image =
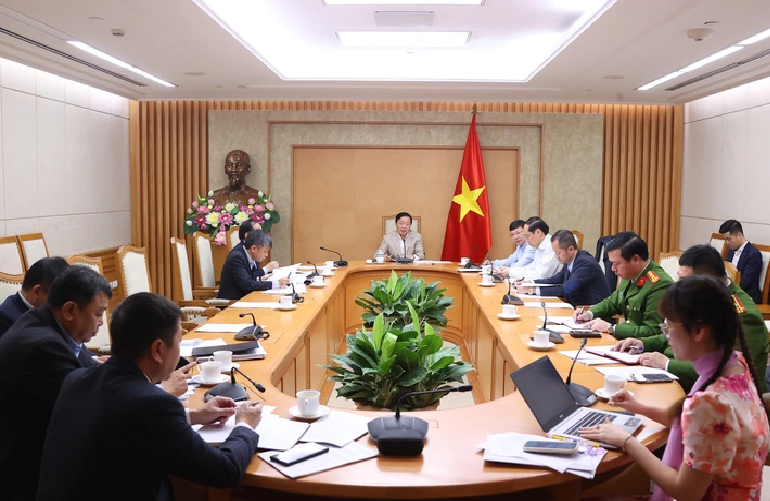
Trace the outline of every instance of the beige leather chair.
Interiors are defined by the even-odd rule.
[[[577,230],[571,230],[571,232],[575,238],[577,245],[578,250],[583,249],[583,245],[584,237],[583,233]]]
[[[383,235],[397,230],[396,229],[395,218],[396,214],[392,214],[394,215],[382,216],[383,231]],[[412,215],[411,231],[414,231],[419,233],[421,224],[421,217]]]
[[[240,227],[238,226],[232,226],[227,232],[227,239],[229,246],[231,250],[239,243],[240,243],[240,239],[239,235]]]
[[[24,261],[25,271],[29,269],[34,263],[43,258],[49,257],[49,253],[46,241],[42,233],[30,233],[32,234],[17,235],[19,242],[22,255]]]
[[[740,284],[741,274],[737,269],[737,267],[730,262],[725,260],[725,265],[726,271],[732,282],[736,284]]]
[[[770,320],[770,304],[768,304],[768,298],[770,290],[770,274],[768,270],[770,266],[770,245],[753,244],[755,247],[762,255],[763,265],[760,273],[759,282],[760,293],[763,304],[757,305],[765,320]]]
[[[724,260],[726,258],[727,250],[727,246],[726,241],[723,235],[719,233],[712,233],[709,244],[721,253],[720,254]]]
[[[95,336],[85,345],[89,348],[97,348],[100,353],[110,353],[111,338],[109,332],[109,324],[106,310],[103,316],[103,322]],[[75,265],[86,266],[103,275],[103,270],[101,258],[82,255],[70,255],[65,260],[71,265]]]
[[[679,259],[682,253],[681,251],[673,251],[675,252],[661,253],[659,263],[666,273],[671,277],[674,282],[678,281],[679,278],[677,273],[679,266]]]
[[[232,301],[221,299],[215,299],[218,289],[213,287],[198,289],[193,289],[187,250],[184,239],[171,236],[170,240],[174,262],[174,293],[175,297],[181,297],[186,306],[204,306],[225,307],[229,305]]]
[[[8,237],[0,237],[0,273],[4,273],[14,275],[24,274],[26,270],[19,240],[16,236],[10,236]]]
[[[195,232],[193,235],[194,246],[193,251],[194,262],[197,272],[194,276],[195,283],[193,285],[194,289],[199,289],[209,287],[216,287],[216,282],[214,268],[213,252],[209,238],[209,235],[202,232]]]
[[[0,273],[0,302],[4,301],[7,297],[17,293],[21,290],[24,278],[24,274],[12,274]]]

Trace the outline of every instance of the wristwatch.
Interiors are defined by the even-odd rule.
[[[613,324],[611,324],[608,328],[608,330],[609,334],[614,335],[615,333],[615,327],[617,327]]]

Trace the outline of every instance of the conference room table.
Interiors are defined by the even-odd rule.
[[[589,480],[543,468],[485,462],[477,448],[489,435],[508,432],[543,434],[541,429],[508,374],[543,356],[548,356],[563,378],[568,374],[572,360],[557,351],[578,349],[579,340],[565,335],[565,342],[545,353],[531,350],[526,343],[541,324],[542,308],[519,307],[520,319],[513,321],[499,319],[502,295],[508,291],[505,283],[482,287],[479,273],[459,273],[459,264],[371,264],[352,262],[346,267],[338,267],[322,288],[308,288],[304,301],[291,311],[229,307],[208,320],[213,324],[243,324],[251,317],[241,318],[238,314],[251,311],[271,335],[262,343],[268,354],[264,360],[240,362],[240,370],[266,387],[265,405],[278,406],[273,413],[290,419],[289,409],[296,404],[295,392],[304,389],[321,389],[322,404],[326,403],[334,387],[322,365],[330,362],[331,353],[345,352],[345,335],[361,327],[361,308],[355,304],[355,296],[370,288],[372,280],[386,279],[392,270],[439,282],[456,301],[447,313],[448,325],[441,333],[445,340],[460,346],[463,360],[473,362],[476,371],[469,374],[475,405],[444,410],[413,412],[430,424],[424,452],[418,457],[381,456],[299,479],[289,479],[255,456],[237,489],[206,489],[207,499],[286,499],[287,492],[309,498],[322,497],[353,499],[437,499],[462,498],[579,499],[582,493],[603,492],[602,488],[615,492],[632,465],[630,456],[610,450],[599,467],[595,479]],[[629,389],[640,401],[661,406],[672,406],[685,395],[677,383],[643,385],[628,382]],[[594,390],[604,386],[603,375],[593,367],[577,363],[571,380]],[[642,441],[650,450],[665,445],[667,429],[648,421],[648,432]],[[233,343],[234,333],[208,334],[192,331],[185,338],[220,339]],[[276,302],[278,296],[255,292],[241,299],[246,302]],[[201,405],[206,388],[199,388],[189,398],[189,406]],[[588,339],[588,345],[608,345],[615,341],[606,333],[601,339]],[[548,308],[548,315],[572,315],[569,308]],[[334,409],[343,412],[356,412],[375,418],[389,413]],[[367,433],[357,441],[366,447],[377,448]],[[594,407],[611,408],[600,400]],[[235,375],[244,386],[250,386],[241,376]]]

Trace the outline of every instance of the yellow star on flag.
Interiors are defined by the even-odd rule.
[[[452,201],[460,206],[460,222],[462,222],[465,216],[472,211],[482,216],[485,216],[477,201],[478,198],[484,190],[485,186],[479,188],[474,190],[470,189],[468,184],[464,177],[462,177],[462,192],[453,197]]]

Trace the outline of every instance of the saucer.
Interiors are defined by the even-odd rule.
[[[606,388],[602,387],[596,390],[595,389],[595,394],[600,398],[605,400],[609,400],[609,398],[613,395],[605,393],[605,389]],[[627,392],[633,397],[634,395],[631,391]]]
[[[192,377],[191,381],[204,387],[216,386],[221,383],[226,382],[230,380],[230,376],[225,374],[221,374],[219,381],[211,383],[205,382],[201,374],[197,374]]]
[[[330,408],[326,406],[320,405],[318,411],[315,415],[311,416],[307,416],[300,414],[298,407],[294,406],[289,409],[289,413],[294,417],[298,419],[305,420],[314,420],[324,416],[330,413]]]
[[[538,345],[533,342],[535,341],[530,341],[526,343],[529,347],[536,351],[547,351],[551,349],[551,348],[555,346],[555,344],[551,342],[549,342],[545,345]]]
[[[293,304],[289,306],[283,306],[279,305],[276,309],[282,311],[291,311],[296,309],[297,308],[297,304]]]
[[[321,288],[326,286],[326,282],[319,284],[312,283],[308,284],[308,287],[317,288]]]
[[[223,366],[221,367],[221,371],[223,374],[225,373],[229,374],[232,368],[238,369],[240,366],[240,364],[238,363],[232,363],[229,368],[228,366],[227,368]]]
[[[472,268],[468,269],[464,268],[459,268],[455,271],[457,271],[461,273],[476,273],[481,274],[481,270],[477,268]]]
[[[332,277],[334,276],[333,272],[328,272],[330,273],[319,273],[321,276],[326,277]]]
[[[479,287],[480,286],[489,287],[497,285],[493,282],[489,283],[482,282],[478,282]]]
[[[513,320],[521,318],[521,315],[517,313],[511,315],[502,313],[497,313],[497,317],[503,320]]]

